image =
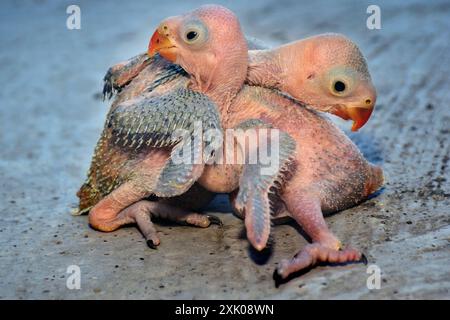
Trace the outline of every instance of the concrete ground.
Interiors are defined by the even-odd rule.
[[[81,8],[81,30],[67,30],[66,25],[66,7],[74,1],[2,1],[0,13],[0,102],[0,298],[28,299],[183,298],[190,299],[243,298],[296,299],[323,298],[353,299],[450,298],[450,104],[450,1],[344,1],[336,2],[262,0],[249,3],[222,2],[238,14],[245,32],[273,44],[277,44],[324,32],[341,32],[355,40],[366,55],[379,95],[376,111],[367,126],[352,136],[370,160],[383,166],[388,178],[386,186],[380,195],[359,206],[327,218],[330,227],[343,241],[363,250],[371,263],[381,268],[381,289],[368,290],[366,267],[361,264],[319,267],[275,289],[271,276],[277,262],[296,253],[306,242],[292,225],[276,226],[273,231],[275,242],[270,255],[258,255],[252,252],[243,234],[243,223],[231,214],[225,197],[219,197],[211,208],[226,223],[223,228],[198,229],[184,226],[159,225],[162,243],[157,251],[148,249],[136,228],[122,229],[112,233],[100,233],[89,228],[86,216],[72,217],[69,210],[77,205],[76,192],[85,177],[96,140],[99,136],[108,107],[100,98],[101,80],[109,65],[145,50],[150,34],[161,19],[198,6],[201,1],[75,1]],[[381,7],[382,30],[369,30],[366,26],[368,4],[377,4]],[[67,267],[78,265],[81,271],[81,290],[70,290],[66,287]],[[347,129],[350,124],[338,122]]]

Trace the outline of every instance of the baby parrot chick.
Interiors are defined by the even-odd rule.
[[[191,77],[190,87],[208,96],[216,105],[220,114],[223,128],[233,128],[250,119],[259,119],[263,122],[288,133],[296,141],[297,149],[288,156],[294,158],[290,179],[284,182],[277,208],[287,208],[284,212],[299,222],[315,243],[300,253],[299,259],[281,263],[277,273],[286,278],[291,273],[321,261],[342,262],[361,259],[360,253],[354,250],[337,251],[342,245],[328,229],[323,219],[322,212],[341,210],[358,203],[379,188],[382,182],[382,174],[380,170],[369,165],[349,139],[330,123],[316,113],[272,90],[246,86],[242,90],[242,85],[247,75],[247,50],[244,38],[232,38],[237,44],[232,47],[214,48],[201,31],[205,24],[199,26],[197,19],[189,26],[185,16],[169,19],[158,28],[158,33],[151,41],[160,45],[160,53],[172,62],[179,63]],[[159,211],[146,203],[135,208],[150,192],[141,187],[146,185],[145,179],[157,173],[159,164],[152,157],[166,161],[169,153],[162,154],[159,149],[156,154],[148,152],[132,159],[131,164],[143,169],[138,173],[144,173],[140,179],[125,181],[109,195],[103,199],[91,210],[90,222],[100,230],[111,231],[126,223],[137,222],[143,234],[154,234],[145,211]],[[223,165],[208,166],[198,182],[211,191],[231,192],[244,183],[240,179],[242,168]],[[198,47],[185,45],[192,26],[198,35],[192,38],[203,39],[203,45],[209,45],[205,51],[200,40]],[[241,29],[233,29],[233,16],[226,13],[221,19],[213,18],[223,24],[231,20],[232,31]],[[329,99],[322,103],[317,100],[313,106],[327,107],[338,106]],[[265,86],[268,82],[265,73],[255,68],[257,76]],[[255,212],[250,218],[263,218],[268,215]],[[255,240],[256,247],[262,249],[265,245],[264,241]],[[292,86],[289,94],[301,100]],[[204,23],[210,13],[202,15],[198,13]],[[133,168],[124,155],[125,167]],[[255,192],[268,195],[269,188]],[[207,25],[207,36],[211,35],[211,26]],[[347,190],[335,195],[335,190]],[[266,51],[259,59],[263,56],[271,57]],[[268,63],[271,68],[280,65]],[[279,86],[288,84],[278,81]],[[253,178],[245,173],[243,177]],[[315,95],[308,95],[312,100]],[[139,176],[134,173],[131,178]],[[224,40],[222,35],[219,40]]]
[[[354,123],[352,130],[357,130],[365,124],[372,112],[376,99],[376,93],[369,74],[366,62],[359,48],[350,39],[338,34],[325,34],[298,41],[270,50],[249,50],[249,67],[246,81],[250,84],[279,89],[305,104],[311,109],[333,113],[345,119],[352,119]],[[125,64],[121,64],[110,69],[106,78],[106,94],[114,87],[121,89],[135,77],[150,60],[143,54]],[[154,34],[149,45],[149,54],[154,55],[157,51],[168,59],[176,60],[177,56],[175,52],[180,50],[174,45],[175,39],[169,40],[163,25]],[[267,224],[248,223],[248,236],[253,245],[258,248],[264,247],[268,237]],[[246,193],[257,186],[261,188],[265,183],[249,183],[244,174],[241,178],[241,192],[238,198],[233,197],[236,211],[241,217],[245,206],[242,201]],[[262,45],[254,40],[246,39],[249,47],[261,49]],[[265,236],[261,236],[261,232],[257,232],[251,225],[264,225]],[[265,199],[262,210],[269,211],[269,200]],[[252,166],[247,166],[247,175],[256,176],[249,173]],[[273,183],[268,183],[267,191],[274,187]],[[279,177],[275,176],[266,181],[274,181]],[[252,221],[254,216],[250,214],[247,218]],[[172,112],[170,108],[166,108],[167,112]],[[256,238],[262,239],[260,241],[252,240]],[[223,193],[227,190],[217,190]],[[242,188],[245,184],[248,188]],[[268,217],[265,213],[262,217]],[[247,211],[252,208],[248,206]]]
[[[336,126],[313,110],[306,108],[278,92],[253,86],[244,86],[230,104],[216,96],[210,95],[219,107],[223,128],[234,128],[244,121],[251,119],[259,119],[268,124],[285,132],[296,141],[296,149],[293,155],[293,165],[290,169],[291,178],[284,181],[277,204],[280,212],[288,215],[295,219],[312,238],[313,244],[309,245],[292,260],[283,261],[277,270],[277,275],[284,278],[294,272],[321,262],[341,262],[358,261],[363,257],[359,251],[350,248],[343,250],[342,244],[329,230],[323,217],[323,213],[342,210],[358,204],[381,187],[383,183],[383,175],[381,169],[368,163],[353,143]],[[345,91],[338,82],[342,82],[351,89],[348,95],[327,95],[323,103],[316,99],[314,105],[322,107],[359,108],[355,113],[360,114],[362,109],[363,116],[357,116],[350,112],[355,121],[355,128],[360,127],[368,119],[365,109],[371,109],[375,100],[375,93],[368,74],[367,67],[359,52],[352,47],[350,51],[357,54],[359,65],[351,67],[346,59],[337,62],[337,69],[330,71],[319,66],[307,70],[317,70],[318,82],[305,83],[313,88],[320,88],[325,91],[325,80],[333,81],[331,87],[339,91]],[[226,170],[220,165],[207,166],[198,182],[207,189],[216,192],[229,192],[241,185],[241,181],[236,181],[240,174],[239,170],[234,171]],[[179,63],[185,69],[192,68],[185,59],[184,52],[177,49],[177,41],[171,38],[172,32],[163,33],[159,31],[153,42],[157,48],[151,46],[151,50],[162,50],[164,56],[172,62]],[[201,76],[197,86],[204,89]],[[262,249],[261,243],[256,241],[256,249]],[[339,102],[334,104],[331,97],[337,97]],[[169,30],[176,34],[177,29],[170,26]],[[316,95],[308,95],[309,99],[315,99]],[[319,77],[325,72],[327,78]],[[267,189],[259,192],[269,193]],[[256,214],[257,218],[266,216]],[[295,93],[293,85],[291,92]],[[285,84],[279,80],[280,85]],[[226,191],[223,186],[228,186]]]

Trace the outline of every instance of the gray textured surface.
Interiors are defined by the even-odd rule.
[[[450,176],[449,172],[450,100],[450,1],[379,2],[382,12],[382,30],[369,31],[365,25],[367,2],[333,2],[264,0],[250,3],[225,3],[238,14],[247,33],[275,44],[326,31],[341,32],[356,40],[367,57],[379,95],[376,111],[369,124],[353,137],[370,159],[382,165],[387,172],[388,183],[381,195],[355,208],[337,214],[327,219],[332,230],[344,241],[364,250],[370,261],[381,267],[383,280],[380,290],[368,291],[366,268],[361,265],[319,267],[275,290],[271,277],[276,262],[295,253],[306,242],[291,225],[277,226],[273,233],[276,242],[270,256],[256,256],[248,250],[248,242],[242,237],[243,223],[228,212],[224,198],[217,200],[213,210],[219,210],[226,227],[203,229],[166,225],[160,226],[162,244],[157,251],[148,249],[136,228],[123,229],[109,234],[96,232],[88,227],[86,217],[72,217],[69,210],[76,205],[75,193],[84,179],[95,143],[100,133],[108,106],[99,99],[102,78],[108,66],[145,50],[151,31],[161,19],[197,6],[201,2],[147,1],[77,1],[82,11],[82,30],[69,31],[65,27],[67,1],[3,1],[0,13],[0,82],[0,257],[0,298],[36,298],[290,298],[450,298]],[[81,290],[67,290],[66,285],[66,268],[73,264],[81,266]]]

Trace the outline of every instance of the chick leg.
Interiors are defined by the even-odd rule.
[[[165,219],[179,223],[205,228],[212,224],[221,224],[220,220],[214,216],[198,214],[185,209],[177,208],[166,203],[143,200],[140,199],[147,197],[144,193],[137,191],[132,183],[125,183],[102,200],[90,210],[89,217],[89,222],[92,227],[98,230],[106,232],[111,232],[125,225],[136,223],[146,240],[149,247],[154,248],[161,243],[151,220],[151,218],[160,218]]]
[[[173,207],[167,204],[145,200],[141,200],[120,212],[116,219],[125,223],[136,223],[141,232],[146,240],[147,245],[152,249],[156,249],[160,242],[157,232],[151,220],[153,218],[159,218],[164,219],[185,225],[190,225],[205,228],[209,227],[213,223],[219,224],[221,222],[214,216],[197,214],[180,208]]]
[[[311,238],[313,242],[309,244],[295,256],[289,260],[282,260],[275,272],[275,276],[280,277],[284,279],[293,273],[315,265],[321,262],[332,263],[341,263],[365,261],[365,257],[357,250],[350,248],[342,249],[342,244],[329,229],[324,219],[321,209],[319,200],[303,196],[287,199],[286,204],[291,215]]]

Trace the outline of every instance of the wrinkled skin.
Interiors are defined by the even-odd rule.
[[[339,250],[342,246],[338,240],[328,229],[323,218],[322,212],[330,212],[345,209],[362,201],[381,186],[383,177],[381,170],[368,164],[350,140],[336,127],[313,111],[303,107],[291,100],[271,90],[254,87],[244,87],[236,96],[232,104],[229,95],[223,96],[223,88],[218,92],[205,90],[205,94],[211,97],[221,108],[223,117],[222,122],[224,128],[232,128],[248,118],[259,118],[288,133],[297,141],[297,148],[290,171],[291,178],[285,182],[284,187],[280,194],[278,215],[288,215],[295,219],[311,237],[313,244],[309,245],[292,260],[283,261],[277,269],[278,276],[285,278],[292,273],[320,262],[339,262],[356,261],[362,258],[358,251],[351,249]],[[124,183],[109,196],[98,203],[94,208],[94,212],[101,212],[100,224],[95,225],[95,219],[90,219],[92,226],[104,231],[110,231],[125,223],[134,222],[139,223],[139,219],[129,219],[131,215],[135,217],[145,216],[144,210],[156,210],[142,205],[136,210],[131,206],[121,212],[124,204],[136,202],[143,198],[142,192],[138,192],[139,184]],[[198,182],[212,192],[220,191],[233,192],[239,185],[240,168],[226,167],[215,165],[207,168]],[[143,173],[149,169],[153,172],[158,171],[158,162],[153,160],[147,166],[143,166]],[[201,91],[203,87],[200,79],[193,83],[193,87]],[[101,224],[105,222],[113,228],[109,229]]]

